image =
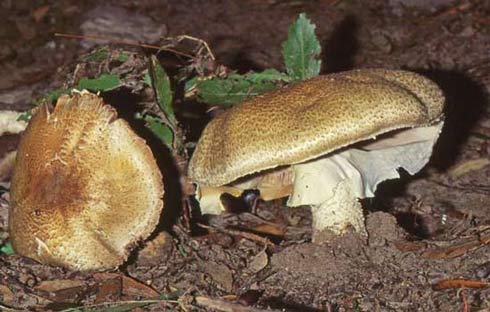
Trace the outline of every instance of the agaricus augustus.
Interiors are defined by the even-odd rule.
[[[163,187],[162,176],[150,149],[142,138],[138,137],[124,120],[117,118],[117,112],[96,95],[83,91],[70,98],[65,95],[60,97],[52,113],[46,104],[37,109],[21,139],[11,185],[9,221],[10,235],[14,249],[18,254],[32,258],[42,263],[61,266],[78,270],[93,270],[115,268],[127,259],[130,249],[154,230],[163,207]]]
[[[418,172],[429,160],[433,146],[442,128],[444,98],[440,89],[431,81],[416,73],[398,70],[364,69],[321,76],[255,97],[226,111],[212,120],[205,129],[197,145],[189,165],[188,175],[198,186],[197,198],[200,202],[203,213],[218,213],[223,210],[218,197],[225,191],[237,196],[245,189],[259,189],[263,199],[267,200],[289,196],[287,204],[291,206],[311,205],[315,238],[321,231],[341,235],[351,226],[358,232],[365,232],[363,213],[359,198],[373,197],[377,186],[381,181],[399,177],[398,169],[403,168],[411,174]]]

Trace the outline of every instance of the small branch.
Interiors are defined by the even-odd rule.
[[[477,249],[482,247],[490,243],[490,235],[485,235],[475,238],[450,246],[426,250],[422,255],[423,258],[430,259],[446,259],[458,257],[463,255],[469,251]]]
[[[91,41],[101,41],[101,40],[110,42],[110,43],[130,46],[150,49],[167,51],[175,54],[189,58],[193,58],[193,56],[170,48],[153,45],[134,42],[131,41],[115,40],[112,38],[108,38],[100,36],[90,35],[81,35],[73,34],[59,33],[55,33],[54,36],[57,37],[82,40]]]
[[[462,298],[463,306],[462,312],[469,312],[469,307],[466,294],[465,289],[462,288],[457,291],[457,296]]]
[[[18,308],[14,308],[6,306],[0,303],[0,311],[14,312],[21,311],[25,311],[25,309]]]
[[[183,36],[179,36],[179,38],[195,41],[203,45],[207,51],[208,55],[210,56],[213,61],[215,61],[215,57],[207,42],[203,40],[192,36],[186,35],[181,35]]]
[[[274,248],[276,247],[276,245],[268,239],[266,238],[252,233],[234,230],[226,229],[221,229],[206,225],[199,223],[197,223],[198,226],[205,229],[216,232],[221,232],[234,236],[240,236],[250,240],[258,242],[263,244],[264,246]]]
[[[445,279],[447,280],[442,280],[433,285],[432,288],[435,290],[444,290],[448,289],[465,288],[471,288],[476,289],[489,287],[490,286],[490,282],[478,281],[474,280],[456,279]]]

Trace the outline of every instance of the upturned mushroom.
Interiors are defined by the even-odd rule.
[[[359,198],[373,197],[377,186],[381,181],[399,177],[398,168],[404,168],[409,174],[414,174],[423,168],[430,158],[433,146],[442,128],[444,97],[435,83],[416,73],[398,70],[362,69],[321,76],[255,97],[226,111],[212,120],[204,130],[189,164],[188,175],[198,186],[197,198],[200,202],[203,213],[219,213],[223,210],[219,200],[220,193],[227,192],[238,196],[244,189],[259,189],[263,199],[268,200],[288,196],[288,206],[311,205],[315,239],[321,233],[341,234],[351,227],[358,232],[365,233],[364,217]]]
[[[46,104],[37,109],[21,139],[11,186],[11,199],[9,215],[9,227],[13,248],[19,254],[46,264],[57,265],[78,270],[93,270],[115,268],[128,258],[129,250],[154,230],[163,207],[163,187],[162,176],[150,149],[142,138],[138,137],[126,122],[117,118],[117,112],[96,95],[83,91],[71,97],[61,96],[52,113]]]

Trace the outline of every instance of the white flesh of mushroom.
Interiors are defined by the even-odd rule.
[[[358,199],[373,197],[379,183],[386,180],[399,178],[398,168],[403,168],[412,175],[421,170],[429,160],[433,146],[439,135],[443,122],[430,127],[422,127],[402,131],[385,139],[375,141],[360,148],[352,148],[309,162],[293,166],[294,174],[294,184],[293,191],[288,201],[288,206],[312,205],[313,228],[318,231],[327,230],[331,231],[335,234],[342,234],[350,224],[359,232],[364,232],[364,220]]]

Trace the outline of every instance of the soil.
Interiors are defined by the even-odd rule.
[[[122,310],[153,311],[490,311],[490,182],[490,114],[488,94],[490,90],[490,4],[487,0],[450,1],[383,0],[367,1],[334,0],[294,1],[285,0],[175,1],[79,1],[4,1],[0,3],[0,17],[3,22],[0,32],[0,108],[21,111],[31,108],[35,100],[52,90],[72,85],[81,77],[109,71],[125,75],[125,87],[102,95],[149,142],[160,159],[166,182],[165,213],[157,232],[130,257],[127,263],[112,272],[76,272],[44,265],[16,255],[0,254],[0,310],[65,310],[73,307],[107,309],[112,302]],[[287,208],[283,200],[265,203],[260,200],[252,212],[226,213],[222,215],[200,217],[194,211],[191,221],[181,216],[182,207],[178,165],[133,115],[142,108],[151,109],[154,98],[138,80],[147,68],[147,53],[156,53],[150,48],[132,47],[120,41],[158,45],[168,42],[163,38],[185,35],[205,40],[215,54],[217,63],[239,72],[269,68],[283,69],[281,46],[287,35],[287,28],[302,11],[316,24],[316,33],[322,45],[322,73],[367,67],[401,68],[420,72],[437,82],[446,95],[446,123],[430,164],[419,174],[382,184],[375,199],[365,200],[367,237],[350,232],[323,244],[311,244],[311,217],[308,206],[296,209]],[[175,81],[177,113],[190,142],[195,141],[210,115],[202,104],[182,99],[182,85]],[[8,181],[3,181],[0,208],[0,232],[3,242],[8,239]],[[183,67],[183,60],[167,52],[159,54],[159,59],[173,76]],[[103,45],[111,55],[107,60],[88,60],[87,55]],[[3,154],[17,144],[18,138],[0,139]],[[86,36],[85,40],[53,36],[54,32]],[[124,49],[130,58],[120,62],[117,57]],[[87,40],[96,35],[98,40]]]

